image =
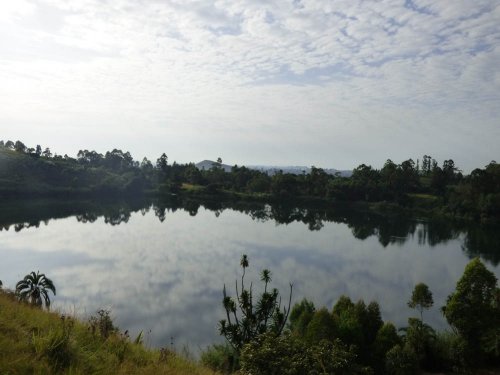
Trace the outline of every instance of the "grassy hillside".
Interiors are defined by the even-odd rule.
[[[103,336],[106,319],[96,320],[92,323],[86,323],[52,312],[48,312],[16,301],[13,295],[0,291],[0,374],[44,374],[51,373],[74,374],[192,374],[206,375],[215,373],[186,360],[167,350],[156,350],[146,349],[141,343],[134,343],[124,335],[112,330],[107,337]]]

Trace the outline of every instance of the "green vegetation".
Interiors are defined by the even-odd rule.
[[[37,273],[33,271],[16,284],[16,294],[21,301],[25,301],[39,307],[43,307],[43,303],[48,309],[50,306],[50,300],[48,292],[51,291],[55,296],[56,292],[56,289],[52,281],[43,274]]]
[[[417,309],[421,318],[408,318],[408,325],[397,331],[393,323],[382,321],[379,304],[373,301],[367,304],[362,299],[355,303],[348,296],[341,296],[330,310],[324,307],[317,310],[311,301],[304,299],[290,308],[281,310],[278,290],[267,291],[272,275],[267,269],[262,272],[263,292],[254,305],[251,285],[245,288],[245,270],[250,264],[245,254],[240,261],[243,271],[240,285],[236,284],[236,301],[224,294],[223,304],[227,320],[220,324],[221,331],[230,345],[212,345],[201,355],[202,368],[167,349],[151,350],[142,346],[142,332],[133,342],[114,325],[107,310],[100,310],[86,322],[43,309],[41,289],[55,290],[53,283],[43,274],[32,272],[17,284],[17,292],[0,290],[0,373],[58,373],[85,374],[89,373],[180,374],[207,374],[216,372],[249,374],[415,374],[423,372],[467,372],[480,373],[480,369],[497,369],[500,365],[500,290],[495,276],[476,258],[469,263],[442,310],[450,325],[454,328],[454,332],[437,332],[422,321],[422,311],[433,306],[432,294],[426,284],[420,283],[415,286],[408,305]],[[291,322],[285,326],[288,316]]]
[[[499,334],[500,320],[500,291],[495,277],[477,258],[468,264],[454,292],[450,295],[443,311],[454,332],[437,332],[422,320],[423,310],[431,308],[433,304],[432,294],[427,285],[421,282],[415,286],[408,305],[420,311],[420,318],[408,318],[408,326],[401,328],[399,334],[394,325],[382,320],[378,303],[372,301],[368,305],[362,300],[354,303],[348,296],[341,296],[330,311],[326,307],[316,309],[313,303],[305,299],[295,305],[290,313],[290,321],[286,330],[278,331],[268,327],[245,341],[241,340],[234,346],[234,337],[221,330],[233,348],[218,346],[209,349],[205,354],[207,364],[221,370],[239,366],[242,374],[415,374],[423,372],[478,372],[480,368],[500,366]],[[250,312],[242,313],[249,306],[241,295],[238,299],[238,307],[242,310],[240,316],[253,316]],[[228,309],[228,297],[224,294],[223,304],[228,315],[233,312],[236,320],[236,305]],[[245,255],[242,261],[243,270],[249,264]],[[229,362],[233,367],[226,367]]]
[[[460,335],[466,341],[466,349],[470,354],[470,358],[479,361],[488,356],[492,355],[498,357],[500,353],[500,290],[497,286],[497,278],[476,258],[467,265],[463,275],[457,283],[456,291],[449,296],[446,304],[443,308],[443,312],[448,322]]]
[[[18,302],[16,295],[11,292],[0,290],[0,374],[47,374],[51,373],[74,374],[200,374],[213,374],[214,372],[184,359],[180,356],[166,349],[156,350],[147,349],[139,343],[132,342],[126,335],[119,333],[110,320],[108,312],[101,311],[86,323],[65,315],[43,310],[29,303]]]
[[[265,333],[269,332],[277,336],[281,334],[288,318],[292,295],[292,285],[290,285],[290,291],[288,307],[281,308],[281,299],[278,290],[275,288],[268,292],[268,286],[271,281],[271,272],[266,269],[261,272],[261,280],[264,284],[264,290],[259,299],[254,304],[253,288],[252,284],[246,289],[244,282],[246,268],[249,266],[247,255],[243,255],[240,262],[243,272],[241,279],[241,293],[239,293],[238,286],[238,281],[236,281],[236,301],[227,295],[226,287],[223,288],[223,305],[226,312],[226,319],[220,320],[219,325],[220,334],[224,335],[234,350],[238,355],[244,345],[256,339],[256,337]]]
[[[408,303],[409,308],[416,308],[420,313],[420,320],[423,321],[423,310],[431,308],[434,302],[433,300],[432,293],[429,289],[427,285],[423,283],[418,283],[414,288],[410,301]]]
[[[54,154],[47,148],[43,152],[41,145],[30,149],[21,142],[0,141],[0,192],[5,196],[55,196],[59,197],[118,196],[128,196],[181,194],[190,196],[273,202],[289,201],[313,203],[364,202],[379,210],[397,210],[429,216],[444,216],[484,223],[498,223],[500,215],[500,166],[493,161],[483,169],[475,169],[469,176],[464,176],[455,165],[454,160],[445,160],[441,166],[430,156],[424,155],[422,162],[409,159],[397,164],[389,159],[379,171],[364,163],[354,169],[351,177],[343,177],[326,173],[323,169],[312,166],[310,173],[298,175],[280,172],[271,176],[263,172],[235,165],[229,173],[224,170],[220,162],[216,162],[207,170],[200,170],[192,163],[187,164],[169,163],[167,155],[163,153],[154,163],[145,158],[140,162],[134,160],[130,154],[116,148],[103,154],[94,151],[80,150],[75,158]]]
[[[18,231],[52,217],[51,213],[42,213],[34,219],[31,213],[33,209],[25,197],[62,197],[75,199],[75,203],[58,215],[75,214],[80,222],[94,221],[101,215],[111,226],[127,221],[131,212],[151,207],[160,221],[165,220],[165,210],[182,208],[194,216],[201,205],[218,213],[229,207],[248,213],[255,219],[287,223],[298,220],[318,231],[326,220],[347,223],[356,238],[365,238],[376,234],[382,244],[387,245],[397,232],[409,234],[416,224],[400,219],[399,212],[413,212],[471,220],[481,223],[498,223],[500,215],[500,166],[494,162],[464,177],[451,160],[446,160],[441,167],[429,156],[424,156],[421,168],[410,159],[397,165],[389,159],[380,171],[363,164],[354,170],[351,177],[333,176],[314,166],[309,174],[298,175],[279,173],[272,176],[237,165],[225,173],[220,160],[208,170],[198,170],[194,164],[170,164],[165,152],[153,163],[145,158],[141,163],[134,161],[130,153],[115,149],[103,155],[93,151],[79,151],[76,159],[52,154],[48,148],[28,148],[21,141],[0,143],[0,192],[3,197],[23,198],[30,216],[17,206],[0,212],[0,227],[8,229],[12,223]],[[420,312],[420,318],[409,318],[407,326],[398,331],[390,322],[383,322],[377,302],[352,301],[346,296],[341,296],[331,310],[325,307],[317,309],[311,301],[303,300],[292,309],[282,308],[279,291],[267,289],[272,275],[267,269],[262,272],[263,291],[254,304],[252,287],[243,283],[249,259],[242,257],[243,274],[240,284],[236,283],[236,300],[229,297],[224,286],[224,308],[226,316],[218,326],[230,345],[214,345],[202,355],[202,363],[214,369],[227,372],[240,368],[243,373],[261,374],[278,373],[377,373],[407,374],[419,371],[457,371],[491,365],[498,366],[500,359],[500,294],[495,277],[477,258],[470,263],[442,310],[454,332],[437,332],[423,321],[423,312],[433,306],[432,293],[424,283],[417,284],[407,305]],[[15,368],[17,373],[34,372],[93,373],[208,373],[167,350],[151,351],[141,346],[142,335],[132,342],[114,327],[107,311],[101,310],[85,323],[34,308],[50,305],[49,291],[56,292],[54,284],[42,274],[32,272],[16,285],[16,296],[27,303],[15,303],[13,294],[0,292],[0,347],[7,349],[0,359],[0,373]],[[464,250],[472,257],[479,254],[497,264],[500,260],[494,251],[484,254],[483,248],[493,249],[477,231],[471,229],[464,241]],[[103,207],[92,204],[96,197],[134,197],[127,209],[119,204]],[[430,243],[456,235],[448,222],[442,221],[440,231],[424,234]],[[361,217],[344,213],[339,202],[355,203],[361,210]],[[371,208],[389,215],[383,220],[362,220],[374,214]]]

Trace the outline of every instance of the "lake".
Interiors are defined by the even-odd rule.
[[[352,300],[379,301],[383,319],[404,327],[409,316],[418,316],[417,312],[408,308],[407,302],[416,283],[425,282],[433,292],[435,304],[431,310],[424,313],[424,320],[435,328],[446,329],[447,325],[439,310],[453,290],[467,263],[473,256],[481,256],[487,267],[500,277],[500,237],[498,230],[455,224],[445,221],[430,222],[397,216],[386,217],[372,213],[356,211],[348,207],[310,208],[243,203],[201,202],[176,198],[161,201],[109,202],[74,201],[66,202],[43,200],[20,202],[3,202],[0,206],[0,280],[10,289],[29,272],[39,270],[52,279],[57,288],[52,308],[85,318],[102,308],[110,310],[115,323],[133,338],[143,330],[146,344],[155,347],[174,346],[177,351],[187,346],[194,355],[209,344],[222,341],[217,330],[217,322],[225,317],[221,302],[224,283],[233,297],[235,280],[241,277],[239,262],[242,254],[248,254],[250,265],[245,279],[258,289],[260,271],[266,267],[272,271],[272,286],[280,289],[285,301],[288,297],[289,283],[293,283],[293,303],[306,297],[319,306],[331,308],[340,295],[347,294]]]

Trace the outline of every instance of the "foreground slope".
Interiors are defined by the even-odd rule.
[[[215,374],[211,371],[186,360],[167,350],[156,350],[146,349],[143,345],[131,342],[129,338],[114,331],[106,338],[99,333],[101,327],[80,321],[55,313],[45,311],[16,301],[13,295],[0,290],[0,374],[53,373],[90,374],[94,373],[113,374],[197,374],[202,375]]]

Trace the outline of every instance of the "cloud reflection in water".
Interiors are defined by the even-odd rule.
[[[184,211],[166,212],[164,221],[160,222],[152,209],[143,215],[139,212],[132,213],[125,225],[108,225],[102,217],[91,223],[79,223],[72,217],[52,221],[46,226],[25,229],[20,232],[0,232],[0,274],[5,285],[13,287],[17,280],[32,270],[44,271],[55,282],[58,293],[53,307],[76,312],[79,316],[88,316],[100,308],[109,308],[118,326],[134,335],[144,330],[147,343],[154,346],[169,346],[172,336],[177,349],[187,344],[193,352],[220,339],[215,325],[223,316],[221,301],[223,283],[233,292],[235,278],[240,276],[239,259],[242,253],[248,254],[251,263],[246,277],[257,282],[260,269],[269,268],[273,273],[273,283],[284,295],[288,290],[288,282],[294,282],[294,302],[306,297],[319,306],[331,307],[340,295],[347,294],[354,300],[379,301],[384,319],[403,326],[414,313],[406,305],[414,285],[422,281],[428,284],[434,295],[435,307],[426,314],[426,321],[437,328],[446,328],[446,323],[438,311],[461,275],[468,259],[461,249],[463,236],[457,235],[443,242],[422,240],[423,224],[414,223],[413,235],[406,236],[406,241],[382,241],[376,235],[364,236],[364,240],[353,238],[353,228],[345,223],[324,222],[321,230],[311,231],[301,221],[278,226],[274,221],[259,221],[237,211],[225,210],[217,217],[213,212],[201,207],[195,217]],[[500,268],[487,265],[500,277]]]

